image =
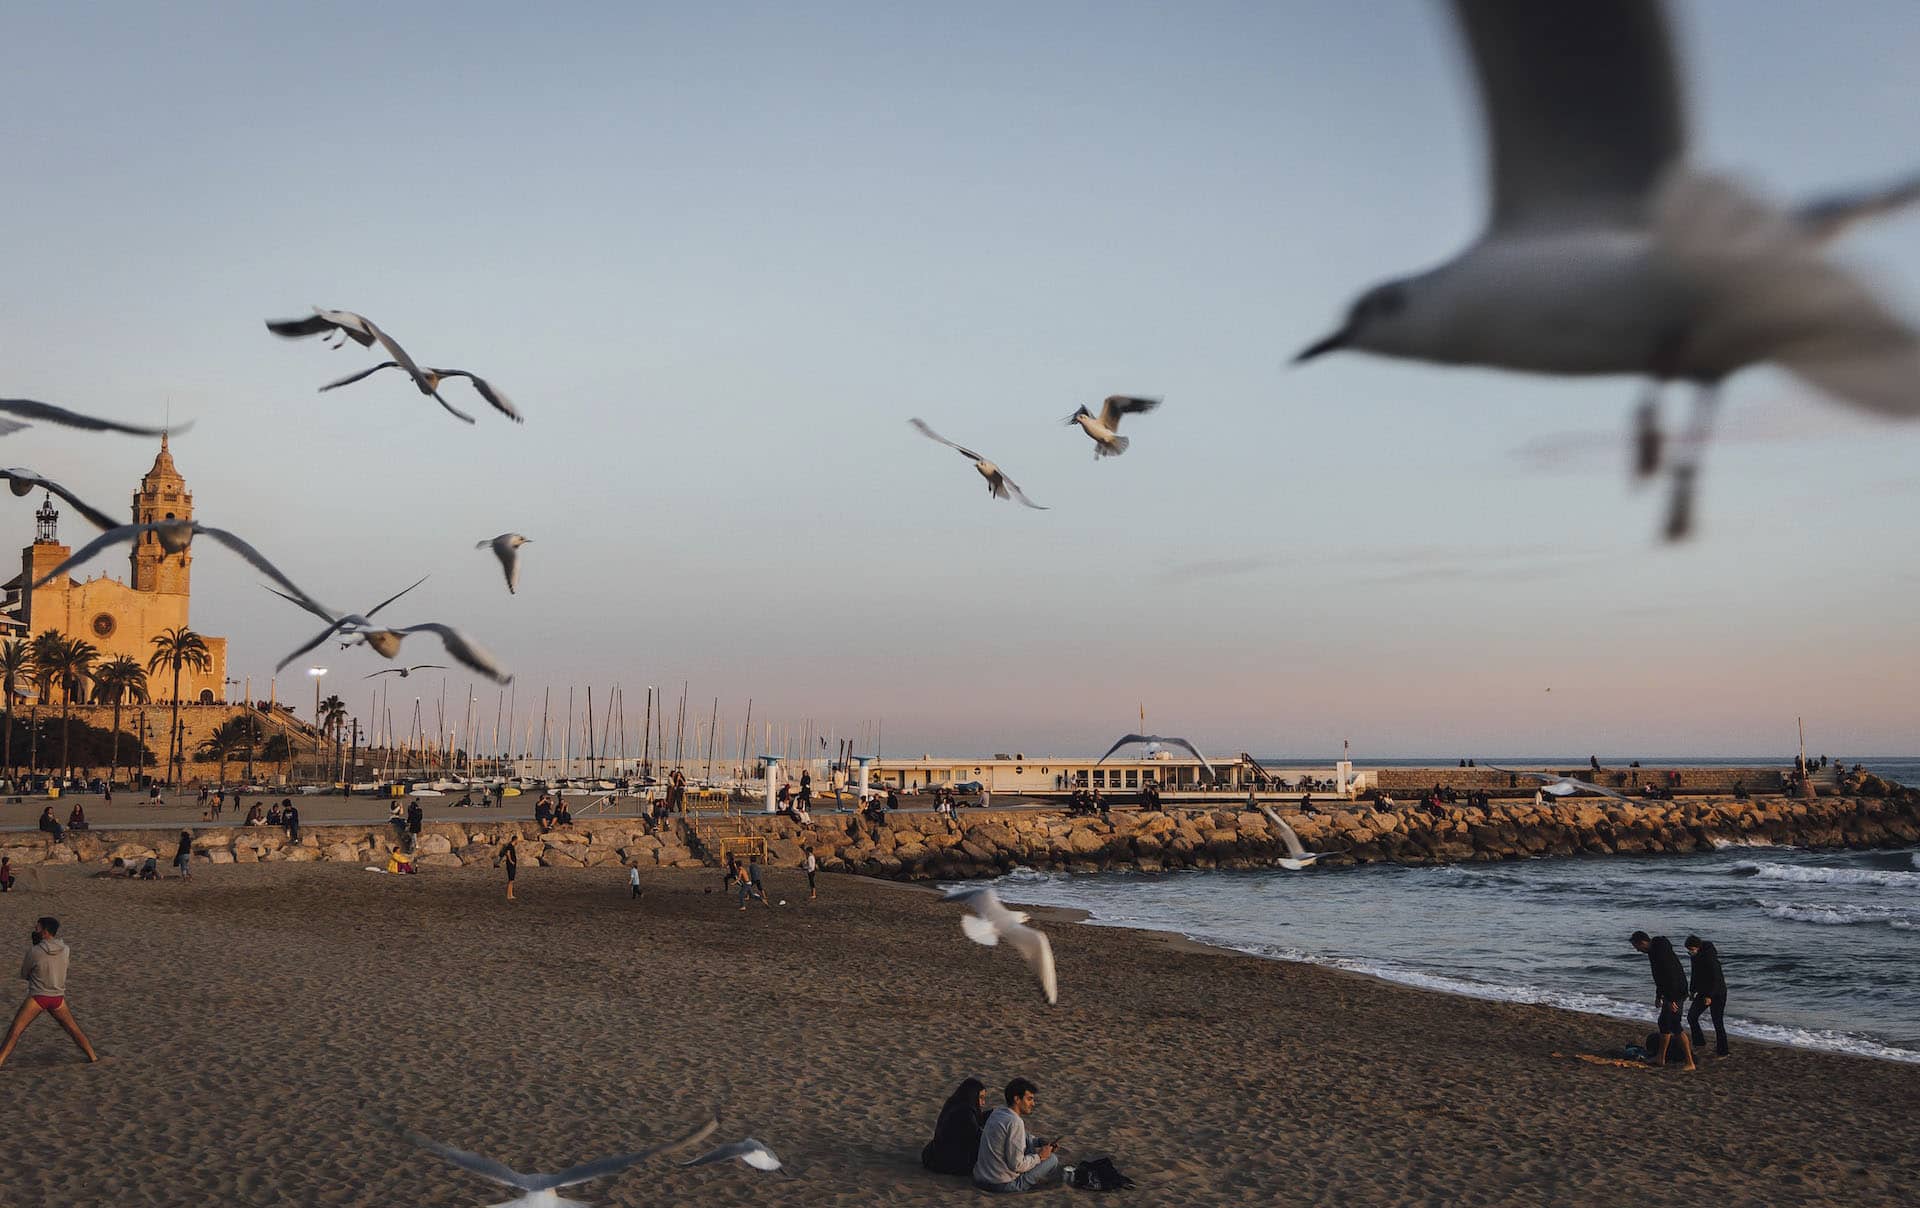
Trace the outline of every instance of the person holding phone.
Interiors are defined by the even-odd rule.
[[[41,917],[32,931],[32,940],[19,975],[28,982],[28,995],[22,1003],[0,1048],[0,1065],[4,1064],[28,1025],[41,1013],[51,1014],[79,1047],[90,1063],[97,1062],[99,1057],[73,1017],[65,999],[65,983],[70,955],[69,947],[57,937],[60,922],[54,917]]]
[[[1006,1106],[994,1109],[984,1127],[971,1177],[976,1187],[995,1193],[1025,1192],[1061,1177],[1059,1158],[1054,1153],[1058,1141],[1042,1143],[1027,1134],[1024,1118],[1032,1113],[1037,1103],[1037,1087],[1029,1080],[1018,1076],[1003,1089]]]

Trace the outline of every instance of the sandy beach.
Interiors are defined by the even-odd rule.
[[[965,943],[953,908],[922,889],[830,876],[812,905],[797,873],[771,873],[786,908],[738,911],[710,872],[655,870],[632,903],[619,870],[523,869],[519,904],[503,902],[499,876],[455,869],[409,878],[313,864],[206,868],[191,883],[94,880],[84,868],[44,868],[0,902],[0,923],[25,942],[33,916],[55,913],[75,951],[69,1000],[106,1061],[89,1068],[50,1021],[37,1022],[1,1074],[14,1124],[0,1145],[10,1203],[480,1204],[500,1191],[407,1144],[390,1121],[534,1171],[641,1147],[719,1112],[722,1136],[756,1135],[790,1162],[793,1179],[731,1167],[681,1172],[660,1161],[579,1189],[593,1203],[936,1203],[985,1199],[962,1182],[925,1174],[916,1163],[941,1098],[964,1076],[1032,1076],[1042,1089],[1035,1131],[1068,1134],[1069,1159],[1108,1153],[1139,1182],[1138,1203],[1464,1203],[1899,1202],[1920,1172],[1908,1131],[1920,1104],[1920,1069],[1753,1044],[1693,1075],[1600,1067],[1553,1055],[1619,1045],[1634,1029],[1597,1017],[1439,996],[1323,969],[1215,952],[1141,933],[1047,921],[1060,967],[1061,1003],[1049,1009],[1014,955]]]

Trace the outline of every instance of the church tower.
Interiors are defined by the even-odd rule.
[[[170,454],[167,437],[163,434],[160,452],[133,497],[134,523],[144,523],[166,519],[192,519],[192,500]],[[135,543],[131,556],[133,589],[137,591],[185,596],[189,594],[191,549],[168,555],[153,533],[145,533]]]

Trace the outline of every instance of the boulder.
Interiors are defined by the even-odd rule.
[[[223,847],[206,849],[205,853],[211,863],[217,865],[233,864],[235,860],[233,852]]]
[[[288,862],[311,862],[317,858],[315,850],[304,846],[285,847],[280,854],[279,859]]]
[[[78,862],[78,857],[71,849],[63,845],[51,845],[41,863],[49,865],[57,865],[74,864]]]
[[[446,835],[438,833],[423,833],[416,844],[416,851],[420,856],[449,854],[453,850],[454,844]]]
[[[449,853],[434,853],[419,856],[415,863],[424,867],[462,867],[463,863],[459,856]]]
[[[350,863],[357,862],[360,858],[359,849],[350,843],[338,842],[323,849],[323,859],[332,862]]]
[[[584,866],[582,859],[568,853],[565,845],[554,844],[547,847],[540,857],[540,863],[546,867],[579,868]]]

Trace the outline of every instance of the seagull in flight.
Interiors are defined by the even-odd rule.
[[[1336,331],[1301,351],[1295,363],[1343,349],[1432,362],[1558,375],[1636,375],[1650,382],[1636,419],[1635,461],[1642,474],[1657,470],[1663,454],[1656,407],[1667,383],[1694,387],[1692,414],[1673,463],[1665,536],[1674,541],[1691,533],[1695,481],[1723,381],[1744,368],[1771,362],[1844,404],[1895,418],[1920,416],[1920,332],[1886,306],[1861,279],[1823,256],[1825,243],[1857,222],[1920,201],[1920,179],[1784,208],[1759,199],[1734,182],[1689,166],[1682,81],[1661,0],[1625,0],[1593,5],[1540,4],[1532,0],[1453,0],[1452,11],[1472,60],[1491,154],[1490,214],[1478,241],[1439,267],[1375,286],[1359,296]]]
[[[38,589],[50,580],[84,564],[110,546],[124,542],[137,542],[141,536],[151,533],[167,555],[177,554],[187,550],[196,535],[205,535],[233,550],[256,569],[284,587],[295,597],[310,602],[310,598],[257,550],[232,532],[190,519],[171,519],[111,527],[33,583],[31,589]]]
[[[1095,459],[1118,456],[1124,453],[1130,445],[1130,438],[1118,435],[1117,431],[1122,417],[1129,414],[1150,412],[1160,405],[1162,399],[1117,395],[1106,397],[1097,417],[1083,404],[1063,422],[1069,425],[1077,424],[1095,443]]]
[[[738,1160],[757,1170],[770,1172],[782,1170],[782,1161],[763,1143],[750,1137],[739,1141],[720,1145],[699,1156],[687,1161],[676,1163],[682,1167],[696,1167],[716,1164],[732,1160]]]
[[[503,567],[510,594],[516,594],[519,574],[519,548],[533,540],[520,534],[511,532],[501,534],[492,539],[476,542],[476,549],[491,548]]]
[[[326,384],[319,389],[322,393],[357,382],[382,370],[390,368],[406,369],[411,373],[418,373],[436,392],[440,383],[449,378],[466,378],[488,404],[517,423],[525,422],[523,417],[508,398],[484,379],[466,370],[426,367],[416,370],[397,360],[389,360],[373,367]]]
[[[1002,499],[1013,499],[1026,506],[1038,510],[1049,510],[1030,500],[1021,490],[996,464],[973,451],[941,436],[919,418],[912,418],[909,422],[918,431],[932,440],[954,449],[973,462],[975,469],[987,480],[990,496]]]
[[[370,618],[426,581],[429,576],[424,576],[419,580],[377,604],[363,614],[355,613],[339,614],[304,596],[290,595],[272,588],[267,589],[327,622],[328,626],[315,637],[283,658],[276,667],[276,672],[284,669],[289,663],[322,644],[335,633],[343,631],[355,632],[374,627]]]
[[[74,507],[88,521],[104,531],[118,527],[121,522],[84,502],[63,486],[29,469],[12,467],[0,469],[0,478],[6,481],[11,492],[18,497],[24,497],[36,489],[44,489]]]
[[[1517,771],[1488,764],[1479,765],[1495,771],[1532,779],[1541,783],[1541,791],[1555,797],[1564,797],[1581,791],[1637,805],[1633,798],[1606,787],[1573,777],[1552,773]]]
[[[717,1121],[709,1120],[705,1125],[681,1137],[637,1152],[613,1156],[575,1165],[553,1174],[521,1173],[491,1158],[465,1151],[410,1131],[404,1133],[409,1140],[472,1174],[518,1191],[518,1198],[498,1204],[493,1208],[586,1208],[585,1202],[560,1196],[560,1190],[622,1171],[664,1152],[703,1140],[717,1130]]]
[[[448,655],[469,668],[501,684],[510,683],[513,677],[500,666],[491,655],[451,626],[435,622],[428,622],[405,627],[391,628],[355,629],[351,630],[381,656],[390,659],[397,656],[404,638],[415,633],[430,632],[439,637]]]
[[[1260,804],[1259,809],[1278,832],[1289,855],[1276,861],[1280,867],[1294,872],[1311,866],[1320,859],[1332,854],[1307,852],[1293,829],[1276,811],[1264,804]]]
[[[996,946],[1004,939],[1033,967],[1047,1002],[1051,1004],[1057,1003],[1057,979],[1050,943],[1043,933],[1027,925],[1028,915],[1005,907],[990,886],[957,886],[947,889],[943,896],[947,899],[961,902],[973,910],[975,914],[961,917],[962,927],[967,937],[984,946]]]
[[[371,678],[392,673],[404,678],[416,671],[431,669],[447,669],[445,665],[435,664],[417,664],[405,667],[384,669],[368,674],[362,678]]]
[[[20,419],[0,419],[0,434],[21,430],[32,425],[22,421],[39,420],[63,426],[90,431],[107,431],[148,437],[182,433],[191,429],[191,423],[168,428],[158,428],[130,425],[84,414],[51,404],[28,399],[0,399],[0,414]]]
[[[1132,744],[1167,745],[1174,745],[1185,749],[1201,762],[1209,777],[1217,779],[1217,774],[1208,760],[1191,742],[1181,737],[1138,734],[1128,734],[1121,736],[1095,764],[1101,763],[1122,747]]]
[[[315,335],[324,335],[337,350],[349,339],[367,348],[379,343],[393,359],[393,363],[407,371],[422,394],[429,396],[454,416],[470,424],[475,422],[472,416],[451,405],[437,392],[438,378],[429,378],[427,374],[394,339],[366,317],[350,311],[325,309],[315,306],[313,315],[305,318],[265,321],[268,330],[285,338],[302,338]],[[354,377],[330,384],[324,390],[358,379]]]

